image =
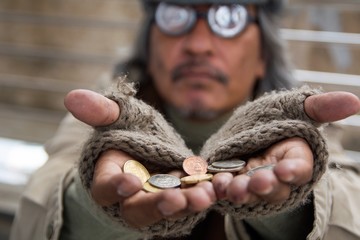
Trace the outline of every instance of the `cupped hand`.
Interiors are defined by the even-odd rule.
[[[298,186],[305,184],[311,180],[313,172],[313,157],[312,152],[306,141],[300,138],[290,138],[275,144],[269,148],[262,154],[256,157],[249,159],[247,165],[238,175],[226,174],[220,173],[214,176],[213,183],[218,199],[225,199],[236,204],[245,204],[254,202],[260,200],[264,200],[271,203],[278,203],[286,200],[289,196],[293,185]],[[263,165],[274,165],[274,169],[261,169],[256,171],[250,176],[245,173],[250,170]]]
[[[91,193],[94,200],[101,206],[109,206],[117,203],[121,204],[121,216],[130,226],[139,228],[151,225],[163,219],[170,219],[175,220],[184,216],[202,211],[210,207],[216,200],[215,190],[210,182],[204,182],[190,188],[182,189],[170,189],[155,193],[149,193],[142,190],[142,183],[137,177],[131,174],[125,173],[122,170],[126,161],[133,158],[126,153],[116,150],[109,150],[101,154],[95,166],[93,181],[91,185]],[[70,112],[77,118],[85,123],[95,127],[108,125],[117,120],[121,111],[116,103],[97,93],[87,90],[74,90],[67,95],[65,99],[65,105]],[[171,172],[170,174],[181,176],[181,172]]]
[[[312,178],[314,161],[311,149],[307,142],[300,138],[290,138],[273,145],[262,154],[256,157],[249,159],[246,168],[236,176],[228,173],[219,173],[213,178],[213,183],[218,199],[225,199],[236,204],[243,204],[252,203],[260,200],[264,200],[270,203],[278,203],[284,201],[289,197],[292,186],[300,186],[309,182]],[[343,92],[331,92],[312,96],[306,99],[304,103],[304,109],[307,115],[313,120],[319,123],[337,121],[343,119],[360,111],[360,99],[351,93]],[[244,174],[251,169],[259,166],[273,164],[275,168],[271,169],[258,170],[251,176]]]
[[[102,154],[97,163],[91,191],[94,200],[103,207],[116,203],[120,203],[123,217],[129,224],[135,227],[147,226],[165,218],[179,218],[195,212],[203,211],[211,205],[216,199],[226,199],[237,204],[243,204],[263,199],[269,202],[280,202],[286,200],[290,193],[290,185],[302,185],[310,181],[313,171],[313,157],[310,148],[303,139],[291,138],[275,144],[260,156],[250,159],[247,168],[270,163],[275,163],[274,171],[266,170],[260,170],[250,177],[245,174],[234,176],[228,173],[221,173],[216,175],[212,183],[204,182],[190,188],[165,190],[158,193],[144,193],[139,179],[132,175],[122,172],[122,167],[126,160],[132,157],[120,151],[108,151]],[[116,121],[121,113],[121,109],[116,103],[101,95],[87,90],[74,90],[65,97],[65,106],[79,120],[94,127],[108,125]],[[341,120],[360,111],[360,101],[355,95],[344,92],[331,92],[312,96],[307,98],[304,103],[304,110],[310,118],[320,123]]]
[[[216,198],[215,192],[210,182],[204,182],[191,188],[183,189],[169,189],[154,193],[149,193],[142,190],[142,184],[138,178],[131,174],[123,173],[122,168],[126,161],[133,158],[127,154],[120,151],[110,150],[103,153],[98,160],[95,168],[94,179],[92,183],[91,192],[93,198],[100,206],[109,206],[116,203],[121,203],[121,214],[123,219],[131,226],[139,228],[147,226],[157,222],[162,219],[177,219],[193,213],[200,212],[206,209],[215,202]],[[171,174],[181,176],[181,172],[171,172]]]

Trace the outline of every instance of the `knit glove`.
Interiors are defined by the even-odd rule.
[[[301,186],[292,186],[289,199],[284,202],[278,204],[274,204],[264,201],[236,206],[230,202],[226,201],[219,201],[214,208],[224,214],[230,214],[239,219],[251,217],[257,217],[282,211],[295,206],[304,201],[313,188],[314,184],[319,180],[326,169],[328,154],[326,143],[320,132],[317,128],[319,125],[308,117],[304,110],[304,102],[306,98],[312,95],[320,93],[318,90],[313,90],[308,87],[302,87],[302,88],[289,91],[274,92],[266,94],[257,100],[237,109],[232,116],[222,127],[218,132],[212,135],[204,145],[201,151],[200,155],[210,163],[223,160],[253,156],[258,152],[265,149],[278,142],[287,138],[298,137],[305,139],[308,143],[314,155],[314,166],[312,180],[305,185]]]
[[[182,169],[182,163],[185,158],[193,155],[192,151],[187,148],[183,140],[158,112],[148,105],[134,97],[135,91],[130,83],[120,82],[118,88],[106,94],[107,97],[117,102],[121,110],[120,118],[110,126],[96,128],[84,147],[78,167],[81,181],[87,192],[91,197],[90,190],[93,179],[95,165],[101,153],[110,149],[114,149],[123,151],[127,153],[143,164],[150,172],[168,172],[175,169]],[[162,220],[153,225],[136,230],[142,232],[146,237],[161,236],[174,236],[190,232],[193,226],[204,217],[206,212],[190,215],[181,219],[176,220]],[[121,205],[115,204],[109,207],[103,207],[103,209],[111,219],[118,222],[124,226],[130,228],[121,216]]]

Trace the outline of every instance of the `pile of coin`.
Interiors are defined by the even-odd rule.
[[[150,174],[146,168],[139,162],[135,160],[129,160],[124,163],[123,169],[124,173],[130,173],[138,177],[143,185],[143,189],[148,192],[157,192],[167,188],[175,188],[180,186],[181,184],[180,180],[178,177],[168,174],[157,174],[150,176]]]
[[[181,178],[168,174],[156,174],[151,176],[147,169],[139,162],[135,160],[129,160],[124,164],[123,171],[126,173],[130,173],[138,177],[142,183],[144,191],[153,192],[157,192],[166,189],[171,188],[175,188],[179,187],[183,184],[186,185],[190,185],[198,183],[202,181],[211,181],[214,175],[210,173],[229,172],[236,172],[241,170],[245,165],[245,161],[240,160],[236,159],[232,160],[214,162],[210,165],[202,158],[198,156],[192,156],[185,159],[182,166],[184,171],[189,175]]]

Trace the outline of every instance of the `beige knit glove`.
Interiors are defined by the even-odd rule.
[[[325,141],[317,127],[318,125],[305,114],[304,107],[304,100],[309,96],[320,93],[319,91],[310,89],[309,87],[304,87],[290,91],[275,92],[267,94],[257,100],[237,109],[229,120],[222,127],[218,132],[212,135],[204,145],[201,151],[200,155],[210,163],[218,161],[254,155],[256,153],[269,147],[273,144],[287,138],[296,137],[300,137],[306,140],[311,148],[314,156],[314,172],[311,181],[306,185],[297,187],[293,186],[289,199],[283,203],[277,204],[271,204],[265,201],[236,206],[227,201],[221,201],[214,207],[223,214],[227,213],[239,218],[255,217],[275,213],[296,206],[304,200],[311,191],[315,183],[319,180],[326,169],[328,154],[327,147]]]
[[[84,146],[78,169],[82,183],[90,196],[90,189],[93,178],[94,170],[96,162],[101,153],[110,149],[115,149],[123,151],[132,156],[139,161],[151,172],[167,172],[176,169],[182,169],[182,163],[185,158],[193,155],[192,151],[187,148],[183,140],[158,112],[148,105],[134,97],[135,92],[132,85],[121,82],[119,88],[105,95],[109,98],[115,101],[119,104],[121,111],[121,115],[117,121],[110,126],[97,128],[94,131],[91,137]],[[194,214],[175,221],[167,220],[163,220],[153,225],[138,230],[148,237],[157,236],[174,236],[190,232],[194,225],[204,217],[206,213],[202,213]],[[120,215],[121,211],[119,203],[109,207],[104,207],[103,209],[109,217],[118,222],[124,226],[129,227]]]
[[[201,151],[201,156],[211,162],[225,160],[252,154],[286,138],[298,136],[307,140],[312,148],[315,160],[314,172],[312,181],[305,186],[293,188],[289,200],[281,204],[269,204],[265,202],[236,206],[223,200],[214,207],[222,213],[229,213],[240,218],[263,215],[277,212],[295,206],[305,198],[325,170],[327,155],[326,145],[315,123],[310,120],[304,112],[303,105],[305,98],[319,92],[306,88],[296,90],[269,94],[236,110],[234,114],[224,126],[206,142]],[[182,169],[182,161],[187,157],[193,155],[192,151],[187,148],[183,140],[158,112],[143,102],[133,97],[135,93],[132,87],[124,83],[120,84],[121,91],[115,91],[105,96],[116,101],[121,109],[121,116],[117,122],[107,127],[97,128],[85,146],[79,165],[79,173],[84,186],[89,191],[93,177],[94,167],[100,154],[109,149],[118,149],[128,153],[141,162],[151,172],[165,172],[175,169]],[[173,236],[182,235],[190,232],[194,225],[204,217],[207,212],[201,212],[176,221],[163,220],[156,224],[139,230],[148,236]],[[120,216],[120,205],[115,205],[104,209],[109,216],[123,225],[127,226]]]

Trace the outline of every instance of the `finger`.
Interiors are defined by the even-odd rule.
[[[211,183],[209,182],[204,182],[188,189],[170,189],[155,193],[147,193],[140,191],[123,201],[122,205],[122,214],[127,223],[136,228],[147,226],[156,222],[164,218],[174,219],[186,216],[188,214],[202,211],[208,208],[216,199],[215,193]]]
[[[142,185],[140,180],[135,176],[131,174],[121,173],[116,175],[104,175],[97,177],[93,184],[91,188],[91,193],[93,198],[99,205],[104,206],[109,206],[117,202],[119,202],[128,197],[136,193],[142,189]]]
[[[109,125],[113,123],[118,119],[120,112],[119,106],[113,101],[107,98],[102,95],[89,90],[77,89],[79,90],[74,90],[68,93],[64,100],[64,104],[67,109],[72,113],[74,117],[85,123],[94,127],[100,126],[104,126]]]
[[[184,190],[184,195],[185,195],[187,199],[188,205],[187,209],[191,212],[200,212],[210,207],[216,200],[216,196],[215,191],[212,184],[207,181],[203,181],[205,182],[201,182],[194,187],[190,188]]]
[[[280,182],[275,175],[273,171],[269,170],[260,170],[256,172],[251,177],[249,183],[249,191],[253,194],[255,194],[265,201],[272,203],[278,203],[284,201],[289,198],[290,192],[291,192],[290,185]]]
[[[238,205],[243,204],[254,202],[258,200],[257,196],[248,191],[248,186],[250,179],[250,177],[244,174],[234,177],[234,178],[229,185],[228,189],[227,190],[227,199],[231,202]]]
[[[217,173],[219,174],[215,174],[212,181],[216,195],[218,200],[226,199],[227,191],[228,187],[231,182],[233,178],[233,175],[230,173]]]
[[[320,123],[337,121],[358,113],[360,110],[360,102],[359,98],[355,95],[351,93],[345,92],[331,92],[327,93],[321,94],[311,96],[307,98],[304,103],[305,113],[312,119]]]
[[[123,152],[112,150],[102,153],[97,162],[95,167],[93,181],[91,185],[91,192],[92,196],[96,202],[102,206],[107,206],[115,203],[120,201],[124,198],[132,195],[142,189],[142,185],[140,180],[135,176],[131,174],[126,174],[122,172],[122,168],[124,164],[127,160],[132,158],[129,155]]]
[[[180,189],[169,189],[164,191],[156,193],[146,193],[142,191],[138,192],[129,198],[125,199],[122,205],[122,215],[125,221],[131,226],[138,228],[144,227],[154,223],[166,217],[172,216],[179,212],[184,211],[187,207],[187,200],[183,193],[182,193]]]
[[[279,180],[283,182],[293,184],[298,186],[306,184],[308,182],[312,179],[313,171],[313,167],[312,163],[303,159],[302,159],[296,158],[298,159],[285,159],[279,162],[275,168],[274,167],[274,172]]]
[[[183,191],[182,192],[187,200],[187,207],[184,209],[175,213],[166,216],[167,219],[176,220],[176,219],[184,217],[190,214],[191,214],[203,211],[207,209],[217,200],[215,192],[212,183],[208,181],[203,181],[194,186],[187,189],[183,189]]]

